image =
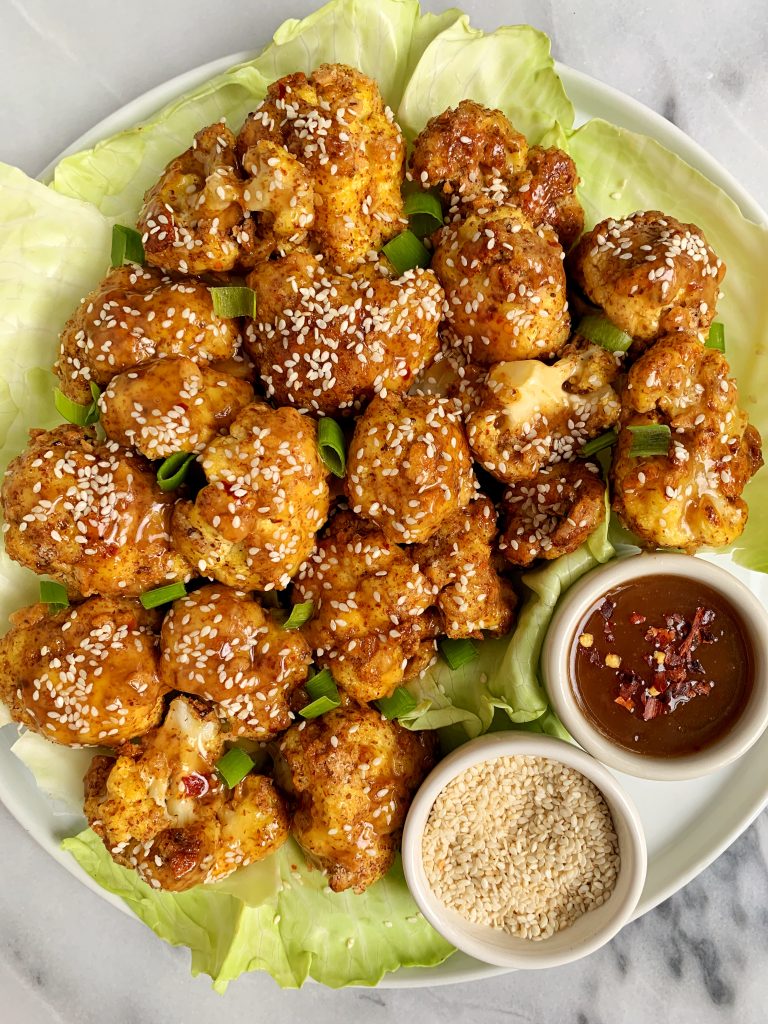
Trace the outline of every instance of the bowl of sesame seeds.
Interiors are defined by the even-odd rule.
[[[438,932],[464,952],[483,962],[514,969],[554,967],[588,955],[610,940],[632,916],[644,884],[647,858],[645,840],[638,812],[611,772],[587,753],[568,742],[539,734],[512,731],[487,735],[458,748],[433,770],[416,795],[406,820],[402,850],[405,878],[420,910]]]

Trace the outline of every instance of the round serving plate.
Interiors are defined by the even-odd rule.
[[[648,870],[646,882],[635,916],[639,917],[683,887],[720,855],[751,823],[768,802],[768,778],[764,772],[768,757],[768,733],[744,756],[733,764],[703,779],[674,783],[651,782],[615,773],[640,810],[648,844]],[[575,109],[577,125],[595,116],[654,138],[688,162],[732,197],[747,218],[763,224],[768,218],[757,202],[700,146],[658,114],[624,94],[562,64],[555,65]],[[130,915],[127,906],[117,897],[101,889],[60,846],[61,839],[82,827],[81,817],[57,813],[36,786],[25,766],[9,751],[17,732],[11,726],[0,731],[0,799],[24,828],[55,860],[101,897]],[[256,55],[250,52],[234,54],[204,65],[175,78],[137,98],[84,134],[41,172],[41,179],[48,182],[59,159],[152,116],[159,108],[217,74]],[[459,952],[438,967],[402,969],[382,980],[381,987],[415,987],[472,981],[504,973],[502,969],[483,964]],[[738,568],[725,556],[710,556],[712,560],[736,573],[768,608],[768,577]]]

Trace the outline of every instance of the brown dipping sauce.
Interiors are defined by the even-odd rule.
[[[635,753],[668,758],[691,754],[708,747],[728,733],[745,708],[753,689],[754,657],[741,617],[721,594],[698,581],[670,574],[640,578],[615,587],[595,602],[584,615],[572,641],[570,662],[571,684],[583,713],[604,736]]]

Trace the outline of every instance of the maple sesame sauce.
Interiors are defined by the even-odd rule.
[[[570,665],[571,683],[584,715],[610,740],[638,754],[674,757],[695,753],[715,743],[732,728],[747,704],[753,687],[754,657],[743,623],[734,608],[721,594],[698,581],[679,576],[662,575],[637,579],[616,587],[595,601],[581,620],[572,640]]]

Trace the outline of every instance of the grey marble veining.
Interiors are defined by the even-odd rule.
[[[766,814],[695,882],[621,933],[610,945],[582,962],[547,972],[508,975],[483,982],[438,989],[328,992],[313,986],[301,992],[281,992],[268,976],[250,976],[233,985],[224,999],[212,993],[207,978],[190,979],[186,951],[169,948],[137,922],[116,912],[68,875],[0,808],[0,1024],[152,1024],[265,1020],[379,1024],[402,1020],[550,1024],[764,1024],[768,1019],[768,818]],[[189,68],[228,53],[260,44],[286,15],[302,16],[316,6],[315,0],[292,0],[285,4],[175,0],[109,5],[92,0],[55,4],[47,0],[0,0],[0,158],[35,173],[79,134],[136,95]],[[527,21],[550,33],[557,58],[611,84],[663,113],[705,146],[764,204],[768,205],[768,31],[764,0],[657,0],[622,5],[612,1],[476,0],[462,4],[479,27]],[[441,10],[447,3],[427,2],[424,7]]]

